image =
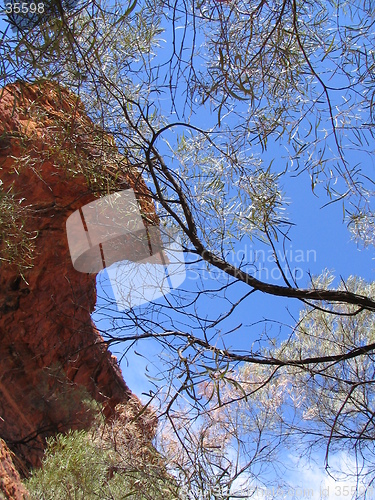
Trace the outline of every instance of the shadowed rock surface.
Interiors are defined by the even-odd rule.
[[[27,233],[32,246],[32,267],[20,269],[16,257],[15,262],[1,261],[0,273],[0,436],[27,468],[40,464],[46,437],[70,428],[78,428],[88,424],[89,414],[83,401],[88,395],[104,404],[107,414],[119,403],[134,397],[124,381],[116,359],[108,350],[90,317],[96,302],[95,275],[76,272],[71,263],[65,229],[66,220],[70,214],[103,193],[111,183],[111,189],[134,189],[145,220],[153,224],[158,222],[145,184],[137,170],[128,166],[126,162],[118,153],[112,138],[104,133],[91,122],[78,98],[68,91],[50,82],[36,84],[17,83],[8,86],[0,92],[0,176],[2,193],[12,194],[21,215],[17,216],[17,226]],[[1,489],[7,498],[23,498],[16,495],[10,497],[4,488],[4,474],[9,471],[9,481],[17,481],[17,475],[4,465],[2,470]],[[0,241],[1,256],[6,256],[6,240]],[[3,445],[4,454],[11,460],[9,453]],[[25,255],[26,264],[31,260]]]

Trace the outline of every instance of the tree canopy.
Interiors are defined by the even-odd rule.
[[[344,225],[364,254],[374,246],[373,174],[375,69],[374,14],[372,0],[330,1],[272,0],[268,1],[214,0],[103,2],[94,1],[71,5],[59,4],[36,23],[3,24],[0,46],[2,86],[19,78],[26,81],[51,80],[63,83],[80,96],[93,120],[113,135],[121,153],[143,173],[159,216],[161,227],[178,235],[186,270],[186,281],[161,299],[119,312],[111,296],[102,296],[103,337],[111,344],[142,349],[142,340],[153,338],[160,347],[162,376],[149,399],[159,408],[165,431],[160,434],[160,446],[192,498],[231,498],[248,487],[282,483],[282,459],[277,466],[277,454],[292,448],[306,458],[318,450],[328,471],[331,451],[344,450],[356,459],[354,498],[361,498],[374,479],[374,347],[373,319],[375,300],[371,275],[338,277],[322,267],[318,276],[311,275],[307,259],[300,258],[304,278],[299,277],[288,249],[298,230],[289,210],[295,195],[313,193],[322,207],[322,217],[330,217],[333,238],[337,226]],[[271,304],[300,304],[299,317],[265,319],[256,315],[259,295]],[[266,253],[279,274],[265,278],[260,272]],[[317,242],[306,242],[301,252],[316,248]],[[298,223],[312,224],[301,212]]]

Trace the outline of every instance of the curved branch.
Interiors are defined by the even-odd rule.
[[[196,345],[212,352],[231,362],[244,362],[254,364],[283,367],[281,366],[289,366],[302,367],[307,365],[331,362],[341,362],[361,356],[375,350],[375,342],[367,345],[352,349],[345,353],[333,355],[319,356],[310,357],[299,359],[289,359],[266,358],[259,355],[249,355],[237,354],[226,349],[216,347],[205,340],[198,338],[191,334],[178,331],[167,331],[157,334],[149,332],[141,335],[138,334],[115,338],[109,340],[103,341],[103,345],[109,346],[110,344],[119,342],[155,338],[179,337],[187,339],[187,344],[185,348]],[[180,348],[175,347],[177,352]]]

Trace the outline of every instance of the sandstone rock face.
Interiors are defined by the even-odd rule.
[[[27,494],[21,482],[20,476],[13,463],[11,454],[3,440],[0,440],[0,492],[3,492],[6,498],[14,500],[22,500],[27,498]]]
[[[76,272],[71,263],[64,224],[70,214],[101,194],[101,189],[121,189],[133,187],[143,212],[152,223],[157,222],[152,202],[147,196],[148,191],[139,173],[126,165],[119,155],[112,139],[92,124],[78,98],[66,90],[50,82],[36,84],[15,83],[0,92],[0,176],[2,193],[11,193],[23,215],[17,222],[26,231],[34,248],[31,268],[22,270],[22,277],[16,263],[2,261],[0,270],[0,436],[27,467],[38,465],[44,449],[46,437],[68,428],[84,426],[88,418],[87,408],[83,402],[88,395],[103,403],[108,413],[118,402],[126,402],[132,395],[124,381],[116,359],[112,356],[90,317],[96,302],[95,275]],[[6,244],[4,237],[0,249]],[[111,184],[116,171],[116,180]]]

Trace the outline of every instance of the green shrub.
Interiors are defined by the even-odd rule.
[[[101,452],[95,444],[90,441],[87,431],[69,431],[67,435],[60,434],[53,438],[49,438],[42,468],[34,472],[27,484],[32,499],[50,500],[112,498],[103,494],[105,489],[107,468],[108,454]]]
[[[162,459],[150,443],[139,442],[139,436],[133,433],[132,422],[128,425],[121,423],[123,431],[119,434],[120,423],[105,424],[99,421],[88,431],[70,431],[66,434],[59,434],[48,440],[42,467],[33,471],[31,477],[25,483],[32,500],[91,500],[95,499],[106,500],[173,500],[179,498],[177,484],[167,473]]]

